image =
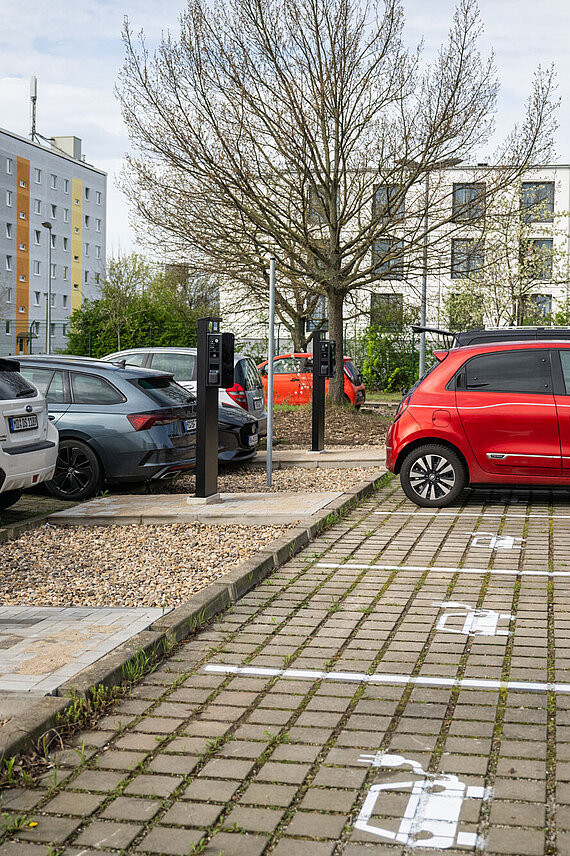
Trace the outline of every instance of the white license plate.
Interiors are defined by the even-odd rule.
[[[256,445],[258,441],[258,434],[254,434],[248,437],[248,444],[251,446]]]
[[[195,431],[196,429],[196,419],[189,419],[187,420],[183,420],[183,424],[185,432]]]
[[[30,430],[38,427],[38,418],[36,414],[29,416],[13,417],[9,418],[9,428],[12,433],[26,430]]]

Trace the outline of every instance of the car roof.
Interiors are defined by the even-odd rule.
[[[113,352],[103,357],[103,361],[107,362],[115,358],[119,359],[123,356],[135,353],[176,353],[189,354],[195,356],[197,355],[197,347],[159,346],[156,347],[138,347],[122,350],[117,352]],[[249,355],[239,352],[234,354],[234,359],[239,359],[248,358]]]
[[[518,350],[523,349],[543,349],[551,347],[559,347],[570,348],[570,338],[557,340],[553,339],[506,341],[500,341],[476,343],[454,347],[447,351],[450,355],[455,354],[464,354],[468,352],[479,353],[491,353],[504,350],[514,349]],[[440,349],[441,352],[446,353],[445,349]]]
[[[519,326],[513,327],[475,329],[454,333],[454,348],[472,344],[477,344],[507,342],[511,343],[521,341],[559,341],[570,340],[570,327]]]
[[[172,373],[136,366],[122,366],[115,363],[93,358],[69,355],[23,355],[18,358],[22,365],[29,363],[48,365],[56,365],[67,368],[91,369],[98,372],[116,372],[125,373],[129,376],[161,376],[173,379]]]
[[[274,356],[274,360],[285,358],[293,357],[298,358],[312,358],[314,353],[296,353],[291,352]],[[342,360],[348,361],[352,361],[353,358],[345,355]],[[264,360],[260,365],[268,362],[268,360]]]

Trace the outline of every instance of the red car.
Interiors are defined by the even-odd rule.
[[[274,358],[274,403],[301,405],[310,403],[312,398],[312,371],[313,367],[312,354],[304,353],[291,353],[278,356]],[[358,409],[366,399],[366,393],[360,374],[355,367],[350,358],[344,356],[344,394],[345,400]],[[265,395],[267,399],[267,372],[268,360],[258,365],[262,380]],[[328,391],[328,378],[325,382],[326,393]]]
[[[405,395],[387,435],[387,468],[400,475],[402,487],[408,497],[419,506],[438,507],[451,504],[466,485],[492,484],[570,486],[570,341],[519,341],[472,345],[435,353],[438,363]]]

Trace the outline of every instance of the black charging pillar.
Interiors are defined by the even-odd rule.
[[[312,406],[312,451],[322,451],[324,447],[325,405],[326,379],[334,376],[335,367],[334,352],[334,343],[324,339],[324,331],[315,331],[313,335],[313,383]]]
[[[214,317],[197,319],[197,422],[196,445],[196,496],[204,498],[217,494],[218,460],[218,388],[234,386],[234,337],[232,333],[222,333],[220,329],[221,319]]]

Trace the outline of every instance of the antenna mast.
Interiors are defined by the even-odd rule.
[[[37,79],[35,76],[31,76],[30,81],[30,90],[31,112],[31,129],[30,136],[32,141],[36,141],[36,113],[37,91]]]

